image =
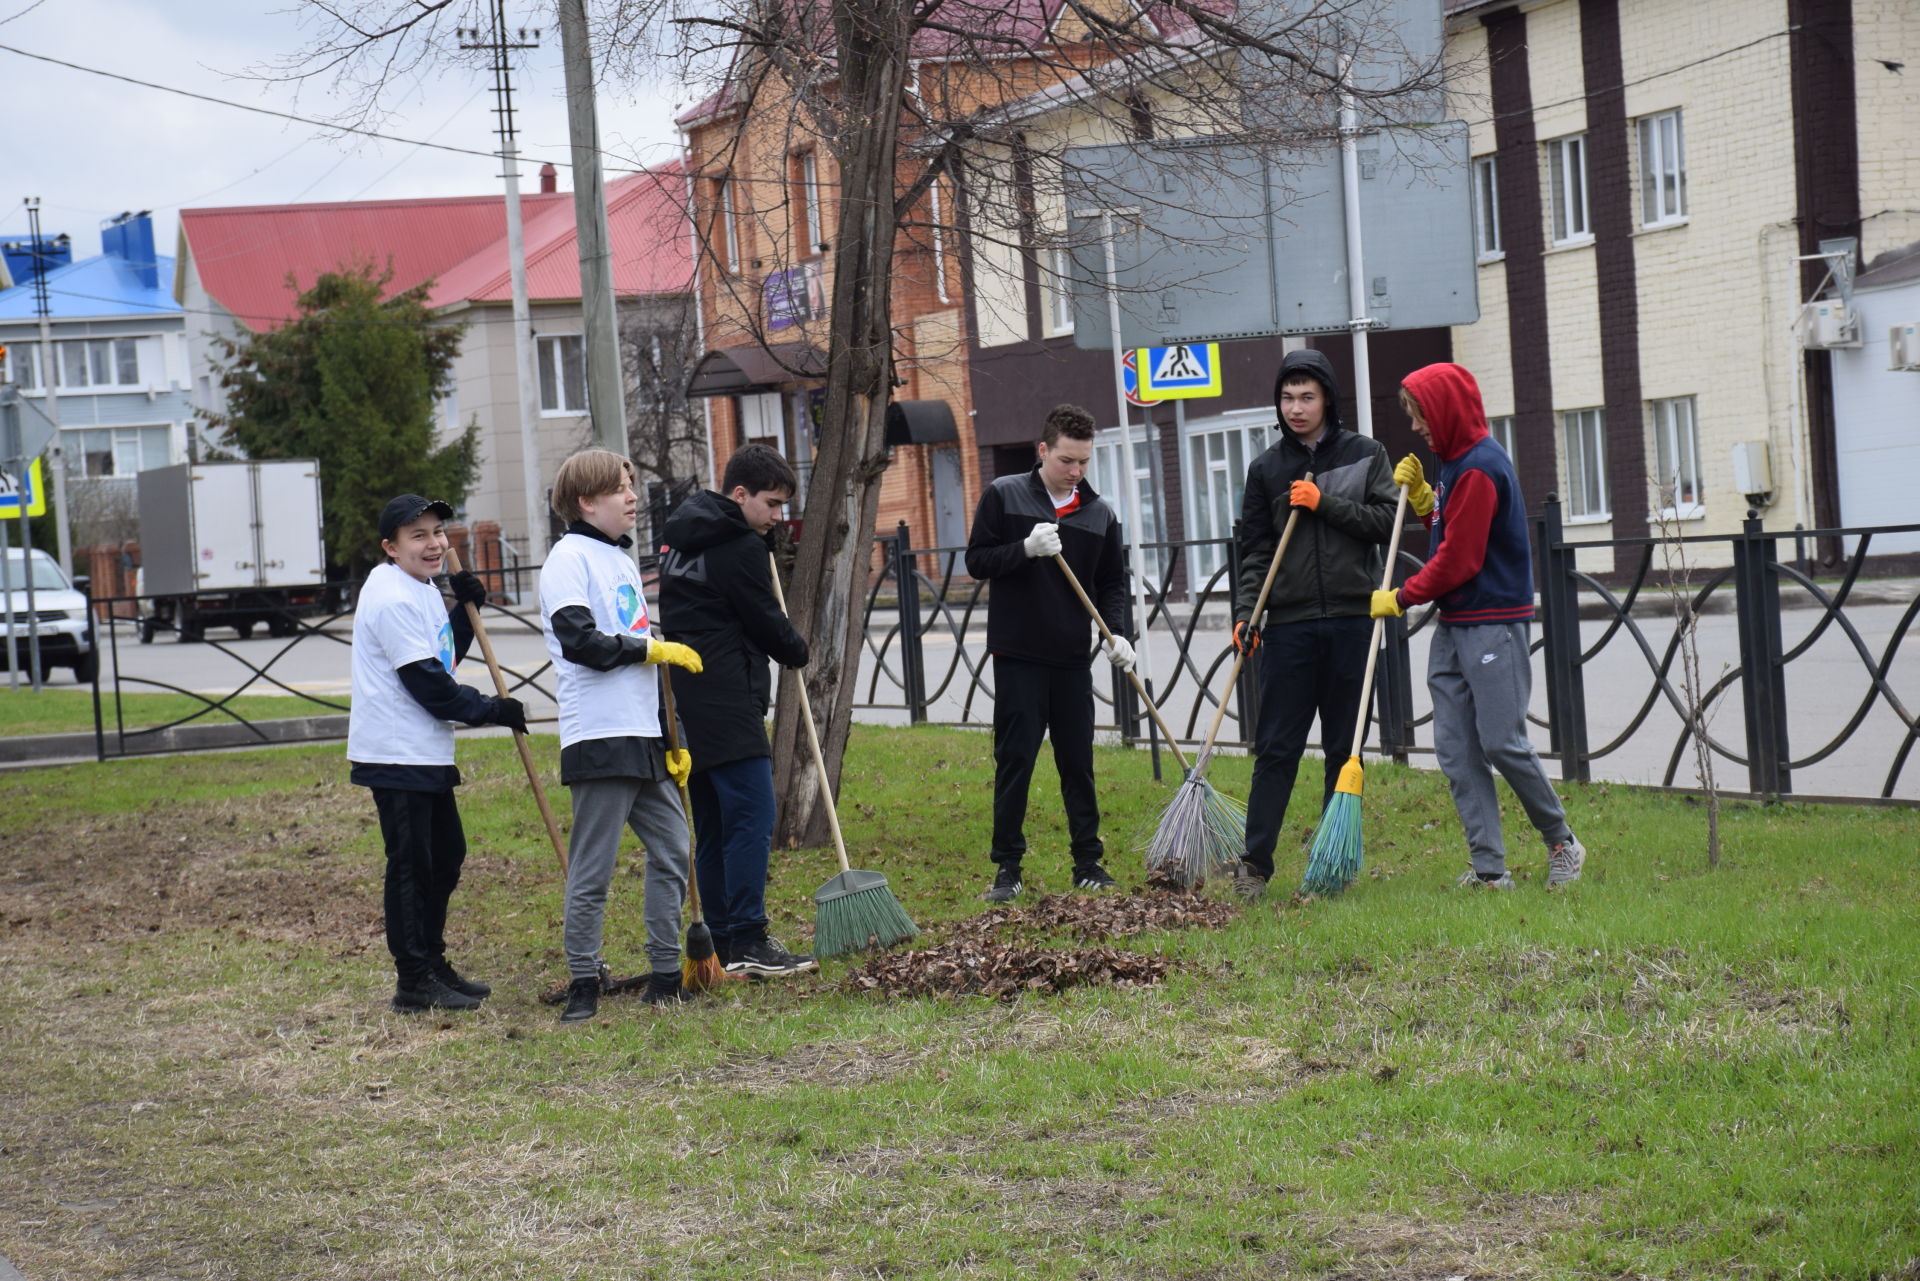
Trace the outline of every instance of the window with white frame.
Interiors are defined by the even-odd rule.
[[[734,185],[731,178],[716,179],[716,203],[718,214],[723,267],[730,272],[739,270],[741,264],[740,245],[736,220]]]
[[[1261,422],[1190,431],[1186,442],[1187,465],[1184,469],[1186,537],[1195,541],[1230,539],[1240,515],[1248,466],[1268,446],[1270,426]],[[1197,584],[1206,582],[1227,560],[1227,547],[1218,544],[1195,547],[1190,552],[1189,574]],[[1233,584],[1224,585],[1231,593]]]
[[[78,472],[88,478],[127,477],[148,469],[167,466],[171,461],[171,428],[165,426],[65,429],[62,433],[62,446],[69,457],[78,461]]]
[[[30,343],[9,343],[4,361],[0,363],[0,381],[12,383],[22,390],[35,390],[39,387],[38,344]]]
[[[584,341],[581,335],[545,335],[536,339],[541,410],[544,414],[574,415],[588,413]]]
[[[1497,159],[1491,155],[1474,160],[1472,168],[1472,182],[1475,212],[1476,246],[1479,259],[1490,260],[1503,256],[1498,207],[1498,188]]]
[[[1654,476],[1657,492],[1657,505],[1662,515],[1672,518],[1685,519],[1702,515],[1704,511],[1699,439],[1694,397],[1688,396],[1649,401],[1654,441]]]
[[[1638,126],[1643,226],[1654,227],[1682,221],[1687,217],[1686,174],[1682,113],[1678,109],[1639,119]]]
[[[1562,415],[1563,443],[1566,467],[1567,515],[1570,521],[1602,521],[1610,518],[1610,502],[1607,485],[1604,412],[1599,408],[1565,411]]]
[[[1586,135],[1581,133],[1547,142],[1553,243],[1557,245],[1582,243],[1590,239],[1592,235],[1588,212]]]
[[[802,242],[797,248],[799,255],[803,257],[816,251],[814,247],[826,240],[822,223],[822,213],[817,154],[810,149],[799,158],[799,181],[804,225]]]
[[[1488,418],[1489,433],[1493,438],[1511,458],[1516,458],[1514,432],[1514,419],[1511,415]]]
[[[1165,537],[1159,527],[1159,504],[1154,501],[1152,453],[1158,444],[1148,440],[1139,423],[1130,426],[1132,465],[1128,479],[1132,489],[1125,499],[1121,495],[1119,474],[1122,456],[1119,431],[1115,429],[1102,430],[1097,433],[1090,473],[1091,484],[1123,521],[1129,513],[1125,504],[1131,502],[1133,518],[1141,523],[1140,540],[1144,545],[1159,542]],[[1167,549],[1147,546],[1141,557],[1150,577],[1149,594],[1165,575]],[[1135,537],[1134,530],[1123,528],[1123,539],[1131,546]],[[1130,549],[1128,555],[1129,572],[1133,563]]]
[[[59,386],[63,389],[77,390],[91,388],[140,386],[137,343],[133,338],[104,339],[59,341],[55,343]]]
[[[1054,248],[1047,251],[1046,258],[1045,286],[1048,299],[1048,330],[1051,335],[1072,334],[1076,329],[1070,283],[1073,264],[1070,251],[1064,248]]]

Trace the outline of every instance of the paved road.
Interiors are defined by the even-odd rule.
[[[268,638],[184,645],[165,638],[140,646],[130,627],[119,627],[114,648],[123,688],[132,692],[166,685],[218,696],[249,682],[252,692],[300,691],[323,698],[349,691],[346,632],[307,637],[294,645]],[[1867,670],[1841,628],[1829,627],[1817,643],[1787,668],[1789,740],[1795,756],[1808,756],[1827,744],[1853,718],[1870,686]],[[1810,794],[1877,795],[1906,731],[1896,715],[1879,700],[1846,744],[1823,761],[1795,771],[1793,789]],[[1639,712],[1652,686],[1651,666],[1632,637],[1622,629],[1585,667],[1591,746],[1601,748],[1619,735]],[[1594,762],[1595,777],[1631,782],[1661,782],[1680,731],[1680,715],[1661,699],[1629,741]],[[541,638],[516,619],[490,610],[488,628],[500,660],[515,680],[532,675],[536,687],[519,689],[535,718],[552,717],[552,678]],[[1194,673],[1177,669],[1178,650],[1171,633],[1160,627],[1142,651],[1145,671],[1153,676],[1168,722],[1202,737],[1213,705],[1196,708]],[[1709,686],[1738,663],[1736,619],[1729,613],[1705,617],[1700,632],[1701,670]],[[991,704],[972,683],[962,668],[931,707],[932,720],[990,724]],[[985,662],[984,628],[974,627],[961,645],[949,632],[935,631],[925,643],[930,688],[937,688],[960,655],[975,663]],[[1906,606],[1862,603],[1846,611],[1875,664],[1880,662]],[[1887,683],[1911,712],[1920,712],[1920,637],[1910,632],[1892,659]],[[1744,719],[1736,686],[1716,704],[1709,727],[1713,737],[1744,755]],[[861,708],[857,718],[870,723],[905,723],[898,686],[883,670],[871,701],[893,705]],[[1204,617],[1191,648],[1204,670],[1229,642],[1223,617]],[[1785,645],[1791,650],[1822,617],[1817,609],[1788,609],[1782,614]],[[1429,711],[1424,686],[1425,634],[1414,639],[1415,711],[1421,717]],[[1651,615],[1639,623],[1656,655],[1663,651],[1672,624]],[[459,672],[461,679],[491,693],[491,684],[477,650]],[[1745,790],[1745,768],[1720,758],[1716,765],[1722,787]],[[1906,767],[1894,794],[1920,799],[1920,759]],[[861,698],[873,687],[877,666],[870,648],[862,661]],[[1533,711],[1544,720],[1547,701],[1537,654]],[[1590,619],[1582,623],[1583,645],[1597,643],[1605,624]],[[1222,661],[1211,673],[1210,689],[1222,689],[1231,663]],[[1677,784],[1692,785],[1690,757],[1675,776]],[[1239,738],[1237,722],[1230,714],[1222,739]],[[898,649],[888,652],[886,671],[898,674]],[[1534,740],[1544,751],[1547,733],[1536,727]],[[1416,741],[1430,746],[1431,734],[1423,727]],[[266,678],[248,671],[247,664],[266,669]],[[982,684],[991,689],[990,665]]]

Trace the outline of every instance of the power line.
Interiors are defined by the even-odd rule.
[[[0,43],[0,51],[85,73],[206,102],[349,134],[489,159],[497,158],[497,153],[409,138],[354,126],[321,120],[269,108],[234,101],[145,80],[36,53]],[[560,167],[570,167],[570,161],[546,161]]]

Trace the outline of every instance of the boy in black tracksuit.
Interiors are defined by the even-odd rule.
[[[1381,578],[1383,547],[1389,540],[1398,500],[1385,447],[1342,428],[1333,370],[1325,355],[1305,349],[1285,355],[1274,388],[1281,436],[1249,468],[1238,535],[1241,566],[1235,601],[1234,645],[1241,651],[1263,650],[1255,763],[1249,795],[1244,862],[1235,871],[1235,887],[1247,897],[1259,896],[1274,872],[1274,851],[1313,718],[1319,715],[1325,767],[1323,805],[1333,794],[1340,768],[1349,757],[1371,634],[1370,597]],[[1251,617],[1285,523],[1296,508],[1301,514],[1260,620]]]
[[[816,968],[812,956],[791,954],[768,935],[765,903],[776,802],[765,722],[772,692],[768,658],[793,669],[806,666],[810,651],[773,596],[768,536],[797,485],[787,460],[766,445],[749,444],[729,458],[720,492],[699,491],[682,503],[665,525],[660,600],[664,635],[697,650],[704,663],[700,674],[676,676],[674,687],[693,762],[688,788],[694,814],[696,871],[702,906],[721,962],[729,972],[767,978]]]
[[[986,900],[1006,903],[1020,894],[1029,785],[1042,737],[1050,732],[1068,821],[1076,887],[1099,890],[1116,884],[1103,867],[1092,753],[1094,707],[1090,673],[1092,623],[1053,557],[1062,557],[1083,583],[1115,638],[1106,648],[1112,665],[1126,671],[1135,663],[1131,646],[1119,635],[1125,621],[1126,575],[1120,527],[1112,511],[1083,478],[1092,454],[1094,422],[1084,409],[1063,405],[1050,412],[1036,450],[1040,462],[1028,473],[998,478],[981,494],[966,553],[966,569],[975,579],[992,580],[987,643],[993,656],[995,776],[992,858],[999,868]]]

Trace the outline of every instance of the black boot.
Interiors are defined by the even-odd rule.
[[[651,973],[648,987],[642,997],[644,1003],[651,1005],[675,1004],[693,1000],[695,994],[683,986],[680,971],[655,971]]]
[[[431,1010],[464,1011],[479,1009],[480,1000],[450,988],[433,974],[411,980],[403,980],[397,985],[392,1001],[392,1009],[399,1013],[416,1013]]]
[[[601,981],[596,977],[573,979],[568,989],[566,1006],[560,1017],[561,1022],[577,1022],[591,1019],[597,1015],[597,1005],[601,990]]]
[[[443,956],[438,960],[435,970],[435,976],[447,987],[466,996],[482,1000],[492,994],[491,986],[483,982],[470,979],[460,974]]]

